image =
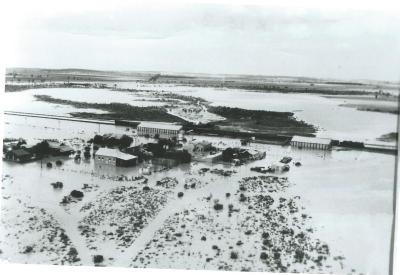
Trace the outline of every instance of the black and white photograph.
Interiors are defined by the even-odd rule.
[[[161,269],[320,274],[393,275],[396,232],[397,154],[400,77],[400,9],[392,5],[342,2],[323,5],[316,1],[39,1],[12,1],[4,6],[3,60],[4,64],[1,119],[3,145],[1,170],[0,257],[2,263],[44,265],[128,268],[134,272],[138,269]]]

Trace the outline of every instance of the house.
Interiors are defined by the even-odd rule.
[[[60,155],[67,156],[71,154],[74,153],[74,149],[68,145],[62,144],[56,141],[47,141],[47,142],[49,146],[49,150],[50,154],[57,156],[62,156]]]
[[[171,123],[155,122],[142,122],[138,125],[137,129],[138,135],[142,136],[147,135],[151,137],[170,138],[178,138],[181,133],[183,132],[182,127],[183,129],[182,125],[175,124]]]
[[[67,145],[62,145],[59,147],[58,154],[59,155],[63,155],[67,156],[73,154],[75,152],[74,149]]]
[[[104,164],[124,167],[133,166],[137,164],[137,157],[133,155],[127,154],[122,152],[117,149],[104,148],[100,148],[96,151],[95,156],[95,163],[98,164]]]
[[[292,140],[291,140],[290,144],[292,147],[296,147],[302,149],[310,149],[327,150],[331,149],[332,144],[332,140],[331,139],[323,138],[309,137],[297,136],[293,136]]]
[[[5,156],[6,159],[9,160],[22,163],[22,162],[26,162],[32,159],[32,154],[27,151],[23,149],[17,149],[9,151],[8,151]]]

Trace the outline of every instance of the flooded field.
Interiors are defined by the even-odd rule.
[[[58,115],[68,115],[72,112],[76,112],[78,109],[76,108],[64,105],[55,104],[51,104],[39,101],[35,99],[34,95],[46,95],[67,100],[82,102],[103,103],[117,102],[120,103],[127,103],[136,106],[146,107],[147,106],[160,106],[165,105],[165,103],[145,100],[152,99],[136,93],[120,92],[110,90],[100,89],[70,88],[49,88],[47,89],[35,89],[19,92],[5,93],[4,98],[7,107],[7,111],[15,111],[36,113]],[[98,113],[103,111],[96,109],[79,109],[81,111]]]
[[[81,102],[105,103],[110,102],[126,103],[136,106],[160,106],[168,104],[146,91],[169,92],[203,98],[208,101],[214,106],[220,106],[235,107],[253,110],[259,110],[289,112],[295,113],[295,117],[315,125],[318,129],[317,136],[342,140],[350,140],[371,143],[383,143],[376,139],[391,132],[397,132],[397,115],[393,114],[368,111],[361,111],[349,106],[360,104],[371,104],[371,98],[343,97],[327,97],[311,94],[265,93],[231,89],[206,88],[165,84],[139,84],[135,82],[118,84],[124,88],[140,89],[144,92],[123,92],[100,89],[79,89],[61,88],[30,90],[22,92],[6,93],[7,110],[60,115],[67,115],[72,112],[83,111],[97,113],[102,110],[78,109],[65,105],[51,104],[34,100],[34,95],[48,95],[56,98]],[[375,104],[397,108],[397,101],[372,101]],[[204,112],[204,122],[212,120],[221,120],[218,116]],[[170,112],[178,116],[183,115],[178,109]],[[188,121],[196,119],[188,117]]]
[[[238,167],[227,164],[213,164],[194,162],[169,169],[162,169],[150,175],[143,175],[143,164],[130,168],[122,168],[104,165],[95,165],[93,159],[78,161],[67,157],[59,158],[63,164],[49,169],[44,164],[49,161],[55,163],[56,157],[25,164],[3,162],[0,245],[1,258],[14,262],[196,269],[296,272],[328,272],[363,274],[387,274],[389,267],[395,156],[352,150],[310,151],[272,145],[252,144],[248,148],[266,151],[266,158]],[[257,110],[284,111],[294,112],[297,117],[318,126],[317,136],[373,142],[382,134],[396,131],[396,114],[359,111],[355,108],[339,106],[351,102],[360,104],[369,103],[370,99],[329,98],[316,95],[268,93],[168,85],[138,85],[134,88],[144,91],[134,93],[95,89],[41,89],[6,94],[7,110],[64,115],[78,110],[72,107],[36,101],[34,95],[40,94],[73,101],[101,103],[112,102],[128,103],[136,106],[165,105],[143,90],[164,91],[204,98],[214,106],[226,106]],[[134,129],[119,126],[28,117],[5,115],[4,136],[16,138],[23,137],[31,144],[43,139],[59,139],[82,151],[86,141],[96,134],[115,133],[133,135]],[[279,161],[285,155],[293,158],[289,173],[262,175],[249,169],[256,166],[268,166]],[[188,140],[208,140],[220,148],[240,146],[240,140],[189,135]],[[74,189],[83,192],[83,198],[64,201]],[[63,188],[57,190],[50,185],[55,182],[63,182]],[[137,138],[134,144],[147,143],[151,139]],[[230,171],[229,176],[220,175],[218,171]],[[89,112],[102,112],[98,110],[83,109]]]
[[[93,256],[102,255],[103,261],[98,265],[117,266],[266,271],[292,271],[315,272],[321,270],[341,273],[388,274],[394,176],[394,156],[358,151],[335,151],[329,152],[298,150],[280,146],[252,144],[251,148],[267,151],[267,158],[238,167],[222,164],[191,163],[141,177],[141,165],[133,168],[121,168],[95,165],[93,160],[77,162],[69,158],[61,158],[63,165],[46,168],[40,161],[26,164],[3,162],[2,202],[2,222],[0,242],[1,258],[15,262],[93,265]],[[6,116],[5,132],[7,136],[19,136],[33,139],[61,137],[66,139],[78,137],[86,141],[96,133],[114,132],[127,133],[126,127],[100,125],[84,123]],[[289,173],[262,175],[249,169],[254,166],[267,166],[280,160],[284,156],[290,156],[302,166],[291,165]],[[239,140],[219,138],[192,136],[200,140],[206,139],[221,147],[239,145]],[[59,204],[73,190],[82,190],[84,197],[66,204]],[[213,172],[213,168],[234,171],[231,176],[223,176]],[[63,189],[55,189],[49,184],[58,181],[63,182]],[[301,248],[305,255],[290,249],[291,246]],[[264,181],[265,189],[258,189],[261,184],[253,182]],[[269,228],[267,237],[261,228]],[[280,227],[270,227],[273,220]],[[74,139],[75,146],[79,146],[79,139]],[[55,158],[42,160],[54,162]],[[73,129],[86,129],[80,132]],[[222,208],[215,208],[218,203]]]

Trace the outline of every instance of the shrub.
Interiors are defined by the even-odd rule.
[[[268,257],[267,253],[266,252],[262,252],[260,255],[260,259],[262,260],[266,260]]]
[[[146,186],[144,186],[142,190],[145,191],[150,191],[150,187]]]
[[[104,257],[101,255],[94,255],[93,257],[93,261],[95,264],[102,263],[104,261]]]
[[[234,259],[238,259],[238,254],[239,253],[235,252],[232,251],[230,255],[230,258],[236,260]]]
[[[73,190],[73,192],[72,190],[70,194],[72,198],[73,197],[76,198],[80,199],[78,198],[83,198],[84,195],[83,192],[77,190]]]

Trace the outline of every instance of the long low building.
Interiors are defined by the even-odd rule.
[[[133,166],[137,164],[137,156],[132,155],[128,154],[122,152],[117,149],[104,148],[100,148],[96,151],[95,156],[95,162],[98,164],[104,164],[118,166],[125,166],[123,167]]]
[[[179,134],[183,131],[182,129],[182,125],[174,124],[170,123],[156,122],[142,122],[138,125],[137,129],[138,135],[145,136],[143,135],[148,135],[151,137],[155,137],[157,136],[161,138],[170,138],[174,137],[178,138]]]
[[[310,149],[329,150],[331,147],[332,141],[331,139],[323,138],[308,137],[300,136],[293,136],[293,137],[290,143],[291,146],[303,149]]]

